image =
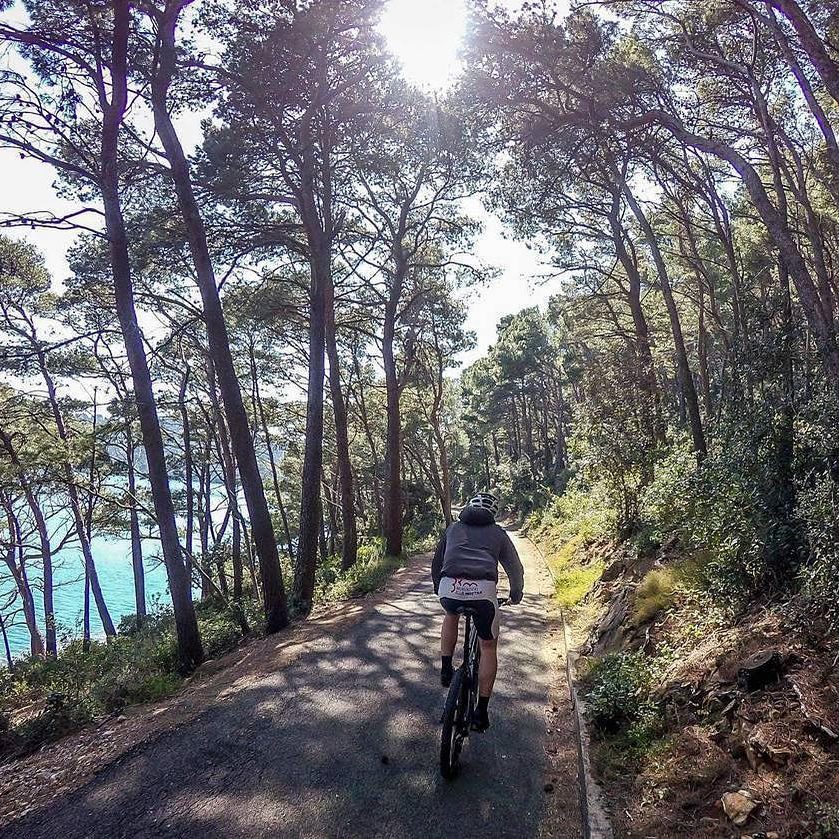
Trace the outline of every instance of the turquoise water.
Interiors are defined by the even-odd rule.
[[[103,595],[114,623],[118,624],[121,617],[136,612],[131,557],[131,545],[128,539],[96,537],[92,541],[92,548]],[[78,548],[66,548],[56,554],[54,572],[55,586],[54,599],[59,639],[62,632],[80,636],[83,616],[84,582],[84,567],[81,552]],[[160,548],[158,540],[144,539],[143,544],[146,598],[148,608],[157,602],[170,603],[165,568],[159,556]],[[29,635],[22,616],[17,614],[11,626],[7,626],[8,637],[13,654],[27,653],[29,649]],[[39,627],[44,632],[43,600],[41,578],[34,566],[28,570],[35,600]],[[93,636],[103,636],[104,632],[91,594],[91,632]],[[0,584],[0,591],[9,592],[13,586],[7,574]],[[19,608],[19,599],[13,608]]]

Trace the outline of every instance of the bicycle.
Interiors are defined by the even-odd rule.
[[[447,781],[453,779],[459,771],[459,761],[464,742],[469,735],[475,715],[478,701],[478,678],[480,659],[480,646],[478,636],[472,619],[475,613],[468,603],[464,603],[457,612],[466,616],[463,652],[463,661],[453,675],[443,711],[440,756],[440,772]],[[498,600],[499,608],[507,603],[508,598]]]

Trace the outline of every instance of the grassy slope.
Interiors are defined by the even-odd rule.
[[[558,576],[557,595],[580,634],[598,637],[597,623],[611,610],[621,623],[598,655],[582,659],[583,688],[587,695],[596,769],[608,795],[617,836],[736,836],[775,832],[790,837],[839,837],[839,748],[803,715],[800,692],[810,715],[839,731],[839,674],[835,647],[811,628],[787,619],[779,604],[767,604],[739,614],[720,609],[703,593],[693,562],[681,555],[676,543],[641,553],[633,546],[608,541],[609,519],[598,511],[597,499],[574,496],[556,500],[526,523],[526,532],[542,549]],[[766,648],[777,649],[783,660],[783,678],[761,690],[750,692],[737,688],[737,667],[750,653]],[[725,815],[719,803],[724,793],[747,788],[760,803],[741,832]],[[610,568],[608,581],[599,581],[605,568]]]

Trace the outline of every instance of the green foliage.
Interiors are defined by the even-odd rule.
[[[340,557],[333,556],[319,567],[316,586],[315,603],[328,603],[368,594],[381,588],[393,572],[404,564],[404,558],[385,555],[383,539],[377,538],[359,546],[357,560],[354,566],[345,572],[340,570]]]
[[[648,537],[661,543],[669,537],[677,537],[682,549],[699,561],[705,586],[723,602],[735,606],[758,587],[766,575],[764,544],[761,532],[762,507],[758,468],[746,454],[747,443],[743,440],[739,452],[733,445],[713,451],[699,470],[686,444],[676,445],[658,464],[654,480],[643,496],[642,517],[651,529]]]
[[[608,537],[614,533],[616,521],[614,511],[609,508],[602,485],[598,484],[588,488],[579,481],[572,481],[563,494],[553,496],[547,504],[533,512],[526,520],[524,528],[527,535],[544,545],[548,551],[556,551],[572,540],[579,540],[580,546]]]
[[[140,623],[133,614],[122,618],[117,636],[109,642],[91,641],[89,650],[85,652],[81,641],[75,640],[63,648],[58,659],[31,658],[19,662],[12,671],[2,671],[0,678],[0,710],[9,714],[31,703],[40,704],[42,709],[15,726],[6,742],[25,752],[47,740],[55,739],[102,714],[118,712],[129,705],[156,700],[172,693],[183,682],[177,671],[177,648],[173,615],[170,608],[159,608],[152,612]],[[242,637],[242,630],[228,609],[211,599],[196,605],[196,612],[206,654],[210,659],[234,649]]]
[[[809,560],[801,572],[804,593],[810,605],[826,617],[833,632],[839,632],[839,500],[837,496],[838,486],[828,474],[814,479],[806,491],[798,494],[798,512],[805,525],[809,547]]]
[[[653,671],[646,656],[640,652],[622,652],[604,656],[593,663],[583,679],[588,717],[591,723],[601,734],[618,738],[626,748],[633,751],[642,751],[648,748],[663,732],[663,719],[658,706],[651,697],[651,689],[653,682]]]
[[[586,492],[578,485],[573,484],[562,496],[556,496],[543,508],[530,515],[525,523],[524,531],[540,545],[556,578],[556,598],[566,608],[577,606],[601,575],[604,567],[601,559],[586,558],[585,548],[608,535],[614,527],[614,520],[603,502],[603,496],[596,491]]]

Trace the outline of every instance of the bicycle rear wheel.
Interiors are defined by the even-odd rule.
[[[441,738],[440,757],[440,770],[443,777],[448,780],[456,777],[459,767],[459,759],[464,737],[466,708],[468,700],[465,678],[464,668],[462,666],[454,673],[444,708]]]

